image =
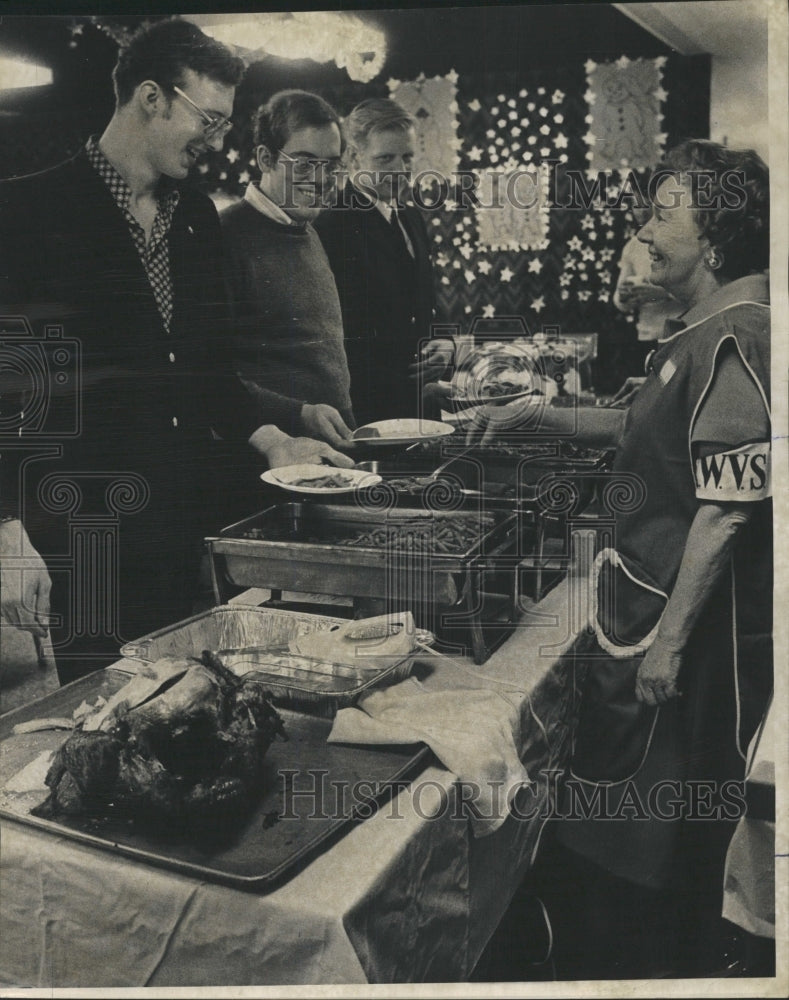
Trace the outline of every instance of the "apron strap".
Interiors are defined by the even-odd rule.
[[[629,645],[618,645],[605,635],[599,621],[599,607],[598,586],[600,574],[605,563],[609,563],[614,567],[623,571],[630,580],[643,588],[661,596],[668,602],[668,596],[660,590],[642,582],[630,573],[617,551],[612,548],[606,548],[598,552],[593,564],[590,582],[591,590],[589,605],[590,609],[590,625],[593,629],[598,643],[605,652],[615,659],[626,659],[645,652],[652,644],[657,634],[660,623],[660,618],[649,634],[640,643]]]

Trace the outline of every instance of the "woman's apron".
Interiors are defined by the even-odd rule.
[[[764,623],[756,624],[757,639],[748,638],[750,690],[744,693],[738,678],[738,599],[745,600],[735,558],[708,600],[684,652],[678,683],[681,696],[656,709],[635,699],[635,676],[655,633],[678,572],[691,524],[698,508],[688,443],[693,419],[712,375],[722,327],[708,322],[664,342],[654,354],[651,373],[631,406],[613,470],[638,474],[643,483],[643,503],[636,509],[617,513],[613,546],[598,554],[592,584],[592,627],[576,643],[572,654],[580,705],[574,741],[572,768],[560,802],[559,841],[614,875],[654,888],[719,881],[726,845],[743,805],[730,781],[742,775],[745,748],[771,684],[771,657]],[[746,576],[763,580],[764,564],[751,558],[755,548],[769,553],[769,504],[759,504],[758,516],[741,533],[736,549],[746,555]],[[752,662],[756,650],[762,653],[760,663]]]

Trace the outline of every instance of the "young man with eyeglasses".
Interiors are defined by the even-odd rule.
[[[430,335],[435,312],[435,295],[429,238],[423,217],[415,206],[407,204],[416,147],[415,121],[410,114],[394,101],[384,98],[368,98],[356,106],[342,122],[348,146],[349,182],[331,208],[315,223],[335,275],[341,302],[355,416],[363,424],[380,418],[417,417],[420,411],[418,380],[409,376],[420,346]]]
[[[210,199],[181,184],[204,153],[222,148],[244,64],[186,20],[169,19],[141,29],[120,52],[113,76],[117,107],[108,125],[75,159],[42,174],[5,184],[0,192],[4,252],[0,276],[3,303],[10,313],[28,316],[37,338],[64,336],[79,363],[58,372],[56,351],[45,375],[46,426],[32,428],[20,402],[18,427],[5,437],[3,498],[2,521],[3,582],[2,621],[41,635],[47,610],[46,570],[40,560],[25,574],[13,571],[21,554],[41,552],[52,576],[52,609],[61,619],[53,634],[62,681],[117,659],[119,644],[187,616],[192,610],[203,537],[224,526],[218,505],[237,471],[218,465],[216,436],[243,444],[252,478],[256,451],[272,466],[326,458],[347,467],[353,463],[324,442],[290,437],[275,425],[288,422],[292,403],[275,396],[252,398],[226,359],[228,316],[218,215]]]
[[[342,162],[343,144],[337,112],[318,95],[298,90],[280,91],[255,112],[254,124],[255,153],[260,173],[258,182],[249,184],[242,201],[223,210],[220,217],[225,241],[228,279],[233,306],[234,364],[252,393],[263,390],[298,399],[286,428],[319,436],[338,447],[348,442],[354,422],[351,401],[351,387],[343,341],[342,316],[335,281],[321,243],[311,223],[334,194]]]

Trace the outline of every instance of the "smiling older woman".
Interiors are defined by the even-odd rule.
[[[558,839],[598,893],[607,892],[588,922],[603,937],[613,928],[608,907],[618,890],[624,906],[617,929],[639,927],[664,964],[685,973],[710,971],[717,958],[725,849],[743,805],[736,781],[743,779],[743,752],[763,713],[772,683],[771,616],[772,593],[770,477],[770,327],[768,298],[769,196],[767,168],[753,151],[736,152],[708,141],[692,140],[674,149],[659,167],[651,217],[637,235],[650,248],[651,279],[687,307],[678,320],[671,320],[649,363],[649,374],[628,410],[543,410],[538,429],[571,434],[577,415],[580,443],[617,444],[614,472],[638,476],[644,499],[637,508],[617,514],[612,546],[596,554],[593,627],[575,646],[576,679],[582,695],[565,810],[576,815],[559,823]],[[623,939],[595,940],[611,956],[601,975],[648,974]],[[518,425],[516,404],[490,411],[488,434]],[[578,789],[588,802],[602,795],[590,818],[577,817]]]

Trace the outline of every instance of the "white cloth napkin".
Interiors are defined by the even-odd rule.
[[[507,817],[512,799],[521,786],[529,783],[528,773],[519,759],[516,747],[520,713],[515,698],[509,699],[504,693],[484,688],[460,688],[439,691],[426,689],[420,681],[413,677],[386,689],[372,692],[358,702],[357,707],[340,710],[336,716],[328,742],[360,744],[393,744],[426,743],[444,765],[458,777],[459,789],[475,837],[484,836],[497,830]]]

